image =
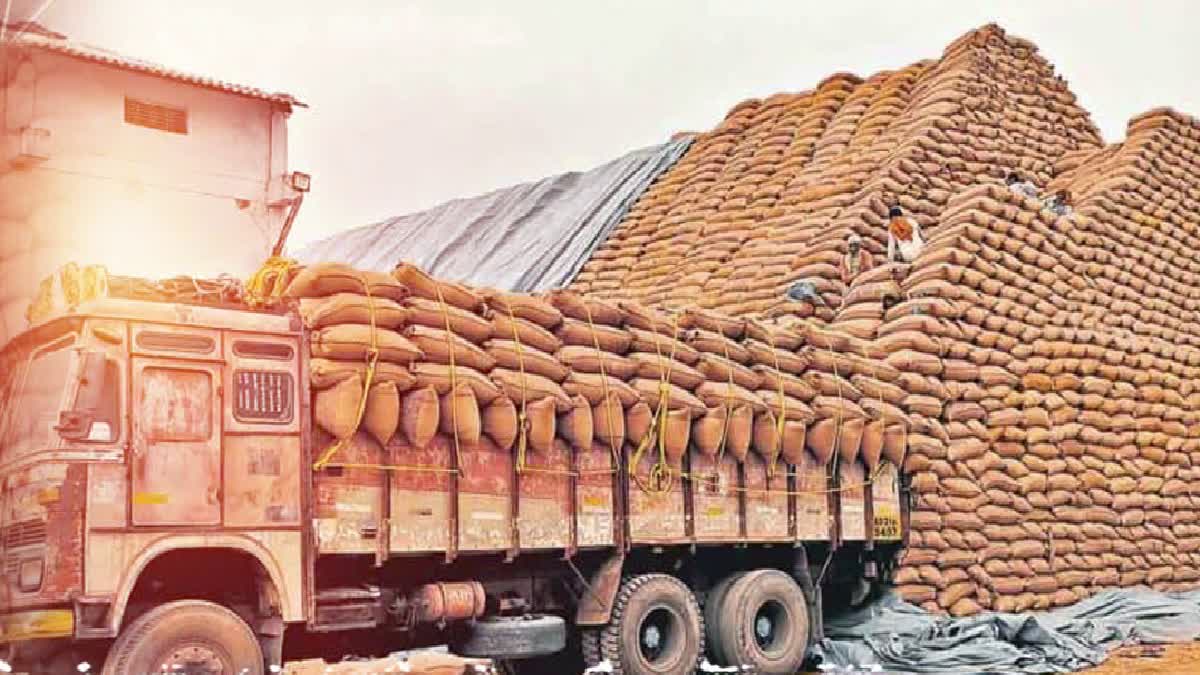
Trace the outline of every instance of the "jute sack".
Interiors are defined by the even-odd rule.
[[[448,365],[418,362],[410,365],[409,369],[416,381],[416,386],[431,387],[440,395],[448,394],[454,384],[463,383],[469,385],[480,405],[488,405],[503,395],[501,389],[485,375],[469,368],[463,367],[452,368]]]
[[[594,403],[592,410],[594,433],[597,440],[609,448],[619,451],[624,442],[626,433],[624,408],[617,394],[610,392],[606,397]]]
[[[499,367],[518,372],[522,371],[543,376],[557,382],[562,382],[570,373],[570,369],[551,354],[533,348],[527,345],[522,345],[510,340],[498,339],[491,339],[484,343],[484,347]]]
[[[797,465],[802,462],[805,449],[808,423],[803,421],[785,420],[784,425],[784,432],[780,449],[783,460],[788,464]]]
[[[701,355],[697,370],[709,380],[719,382],[731,382],[747,390],[753,390],[759,387],[761,378],[756,372],[745,366],[715,354],[707,353]]]
[[[737,405],[730,410],[729,417],[729,422],[726,439],[727,451],[740,462],[744,462],[749,453],[753,438],[753,426],[754,412],[749,405]]]
[[[353,375],[324,390],[318,392],[315,397],[314,408],[314,419],[318,426],[323,429],[336,439],[345,440],[354,434],[358,420],[358,411],[364,395],[362,380],[358,375]]]
[[[867,421],[863,418],[850,418],[843,420],[839,434],[838,449],[842,461],[848,464],[856,461],[861,447],[861,443]]]
[[[769,390],[761,389],[754,392],[764,404],[767,411],[777,418],[806,422],[810,421],[816,417],[811,407],[802,401],[785,395],[781,397],[777,390]]]
[[[366,294],[369,288],[369,295],[401,302],[408,296],[408,289],[387,275],[375,272],[358,270],[342,263],[320,263],[305,267],[292,279],[283,295],[289,298],[307,298],[331,296],[340,293]]]
[[[372,385],[369,391],[362,424],[363,429],[371,435],[382,446],[386,446],[395,434],[399,426],[400,404],[400,396],[395,383],[381,382]]]
[[[707,410],[706,404],[701,399],[684,389],[673,384],[645,378],[636,378],[629,383],[643,400],[653,409],[657,409],[661,405],[665,405],[669,409],[677,409],[686,408],[691,410],[694,415],[703,415]],[[660,395],[664,386],[666,390],[666,401],[660,404]]]
[[[588,373],[601,373],[621,379],[628,379],[637,374],[639,366],[637,362],[619,355],[603,351],[597,351],[594,347],[574,346],[565,346],[553,355],[557,360],[572,370]]]
[[[660,380],[666,379],[672,383],[689,390],[693,390],[706,380],[704,374],[681,361],[651,353],[633,352],[628,355],[628,360],[635,364],[636,368],[634,375],[644,378]]]
[[[781,452],[782,434],[782,428],[778,424],[774,415],[769,411],[755,416],[752,435],[752,446],[756,453],[765,459],[769,466],[773,466]]]
[[[339,293],[332,296],[320,298],[302,298],[299,303],[299,312],[305,325],[311,329],[321,328],[339,324],[359,324],[370,325],[373,313],[375,326],[392,329],[401,326],[406,322],[407,312],[403,307],[394,301],[381,297],[369,297],[353,293]]]
[[[545,453],[549,452],[553,448],[557,427],[556,406],[553,398],[543,398],[526,405],[526,411],[527,434],[529,447],[535,451]]]
[[[644,402],[640,400],[625,410],[625,421],[626,437],[629,442],[635,446],[643,440],[650,430],[654,414],[650,407]]]
[[[492,336],[493,328],[491,323],[479,315],[448,303],[444,304],[424,298],[410,297],[405,303],[408,324],[420,325],[444,330],[448,324],[452,332],[476,344],[480,343]]]
[[[492,337],[497,339],[512,340],[552,354],[562,347],[563,341],[553,333],[534,323],[520,318],[514,319],[505,314],[488,310],[484,315],[492,324]]]
[[[563,321],[563,314],[550,303],[543,299],[532,295],[495,291],[490,289],[483,292],[487,305],[496,313],[527,320],[532,322],[551,331]]]
[[[312,356],[337,360],[365,360],[372,343],[372,331],[374,334],[380,360],[401,364],[406,364],[422,357],[422,352],[417,346],[397,332],[385,329],[372,330],[370,326],[346,324],[321,329],[310,333],[310,347]]]
[[[678,460],[686,453],[688,446],[691,426],[692,412],[686,408],[667,410],[662,431],[665,435],[664,449],[669,459]]]
[[[732,340],[720,334],[700,329],[690,331],[687,343],[700,352],[717,355],[742,364],[750,363],[750,355],[747,349],[739,343]]]
[[[558,434],[575,448],[583,450],[590,449],[595,435],[594,422],[591,405],[583,396],[572,396],[573,406],[571,410],[558,416],[557,423]]]
[[[859,451],[860,457],[867,468],[872,471],[877,468],[882,457],[886,424],[882,418],[867,423],[864,428]]]
[[[694,445],[704,456],[716,456],[725,440],[728,415],[728,409],[723,405],[709,410],[693,422],[691,437]]]
[[[511,449],[516,440],[518,432],[518,412],[514,403],[506,397],[499,397],[490,404],[483,408],[481,416],[482,431],[502,450]]]
[[[444,330],[417,325],[412,325],[404,329],[404,335],[422,351],[424,361],[471,368],[480,372],[488,372],[497,365],[497,360],[487,352],[464,338]]]
[[[519,405],[523,402],[535,401],[544,398],[549,398],[553,400],[558,411],[565,412],[571,408],[571,402],[569,396],[556,382],[539,375],[527,372],[523,374],[516,371],[500,368],[496,368],[488,375],[500,388],[502,392]]]
[[[615,396],[624,407],[629,407],[641,400],[639,393],[627,383],[614,377],[592,373],[586,373],[573,371],[562,385],[564,391],[572,396],[580,395],[594,405],[598,404],[608,395]]]
[[[777,349],[793,352],[801,347],[804,342],[804,335],[785,326],[770,324],[762,321],[752,320],[747,320],[745,324],[745,336],[768,345],[773,345]]]
[[[681,328],[675,320],[666,315],[651,309],[639,303],[630,301],[621,301],[617,304],[624,314],[624,324],[632,329],[654,332],[670,338],[677,337],[681,332]]]
[[[451,282],[437,281],[420,269],[408,263],[401,263],[392,270],[392,277],[409,289],[413,295],[427,299],[446,303],[470,312],[480,312],[484,305],[482,296],[463,285]]]
[[[760,413],[766,411],[768,406],[757,394],[738,385],[726,382],[708,381],[696,388],[696,396],[706,407],[716,407],[722,405],[744,405],[750,407],[753,413]]]
[[[806,446],[816,459],[818,464],[825,465],[830,461],[837,449],[841,424],[838,419],[824,418],[809,425],[806,436]]]
[[[769,366],[759,364],[752,366],[752,370],[760,376],[760,391],[783,391],[785,395],[803,401],[809,401],[817,395],[816,390],[808,383],[795,375],[779,371]]]
[[[754,340],[748,340],[743,343],[752,362],[759,365],[796,374],[801,374],[808,368],[808,361],[806,357],[798,353],[778,348],[772,348],[767,344]]]
[[[654,332],[632,327],[628,331],[634,336],[629,349],[633,351],[654,354],[677,360],[690,365],[694,365],[699,361],[700,353],[690,345],[678,340]]]
[[[686,329],[701,329],[721,334],[728,338],[736,340],[741,338],[745,331],[745,321],[700,308],[692,307],[683,311],[679,322],[680,326]]]
[[[436,436],[440,421],[440,403],[438,394],[433,387],[425,387],[406,393],[403,398],[401,408],[401,430],[408,443],[415,448],[423,450]]]
[[[309,360],[310,384],[315,391],[329,388],[348,378],[356,375],[365,379],[367,364],[360,361],[337,361],[320,358],[314,358]],[[416,379],[406,367],[381,361],[376,364],[373,382],[396,384],[397,390],[404,391],[416,385]]]
[[[611,326],[620,326],[624,319],[624,314],[616,304],[591,296],[564,289],[551,291],[547,297],[548,301],[565,316],[580,321]]]
[[[456,440],[461,444],[470,447],[479,443],[482,433],[482,421],[478,403],[470,386],[465,384],[460,384],[453,391],[439,398],[439,428],[441,432]]]
[[[634,339],[632,334],[626,330],[618,327],[595,324],[589,325],[579,320],[568,318],[556,329],[556,335],[564,344],[595,349],[597,346],[603,351],[615,354],[623,354],[627,352]]]

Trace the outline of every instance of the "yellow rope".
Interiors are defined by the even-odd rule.
[[[270,306],[282,296],[287,287],[291,270],[298,266],[298,262],[293,259],[274,256],[267,259],[247,282],[244,295],[247,304],[252,307],[263,307]]]
[[[525,366],[523,346],[520,340],[517,321],[511,300],[504,300],[504,306],[508,314],[512,330],[513,340],[516,346],[520,379],[521,405],[518,417],[518,441],[516,470],[518,474],[523,473],[526,468],[526,458],[528,442],[527,413],[528,395],[527,390],[527,378]]]
[[[659,454],[659,460],[651,470],[652,475],[660,472],[669,479],[671,470],[665,456],[665,439],[664,430],[670,392],[670,379],[679,342],[678,337],[678,326],[679,314],[673,317],[672,331],[673,341],[669,358],[665,370],[661,367],[663,356],[658,332],[652,328],[650,332],[654,337],[655,350],[658,357],[660,370],[659,399],[657,403],[657,409],[653,415],[650,428],[639,444],[629,463],[629,473],[643,493],[660,494],[669,491],[670,483],[661,488],[653,486],[647,488],[635,471],[640,462],[642,456],[657,435]]]
[[[597,356],[601,378],[602,392],[602,402],[606,409],[606,424],[610,441],[609,445],[611,454],[612,466],[611,470],[602,470],[583,472],[589,475],[606,473],[611,474],[618,471],[620,462],[620,446],[622,441],[616,438],[612,416],[607,409],[610,399],[610,393],[604,360],[604,355],[600,345],[590,306],[584,299],[582,303],[585,310],[587,321],[595,351]]]
[[[443,292],[441,283],[435,282],[434,286],[436,290],[445,328],[448,353],[450,385],[449,397],[451,412],[451,424],[453,428],[453,434],[454,450],[458,473],[465,474],[465,467],[462,459],[459,424],[457,405],[457,388],[458,390],[454,337],[451,327],[449,311]]]

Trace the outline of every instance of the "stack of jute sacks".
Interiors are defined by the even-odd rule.
[[[860,461],[871,472],[885,459],[902,464],[909,418],[898,408],[902,391],[889,384],[896,376],[867,341],[797,321],[773,322],[736,319],[697,308],[666,314],[633,302],[608,302],[563,289],[539,296],[478,289],[436,280],[412,265],[400,264],[390,275],[356,270],[340,264],[318,264],[298,271],[283,294],[296,301],[311,335],[311,366],[315,422],[335,443],[317,464],[327,461],[351,438],[384,446],[398,433],[410,447],[423,448],[440,433],[469,446],[485,435],[500,448],[546,452],[557,437],[580,449],[601,441],[617,452],[642,453],[656,441],[676,476],[685,476],[681,459],[690,448],[712,457],[727,454],[742,462],[754,450],[769,466],[799,465],[808,451],[817,464]]]
[[[952,195],[983,180],[998,181],[1011,169],[1040,184],[1050,179],[1054,162],[1067,153],[1100,147],[1099,134],[1087,115],[1034,46],[991,25],[968,33],[947,47],[941,57],[863,79],[846,73],[834,74],[810,91],[741,102],[713,130],[698,136],[687,153],[636,202],[622,223],[585,266],[573,288],[605,297],[636,300],[652,306],[677,307],[692,303],[736,315],[790,315],[830,321],[848,291],[836,270],[847,236],[856,232],[878,259],[885,249],[888,206],[898,204],[930,234]],[[798,278],[813,281],[824,303],[784,302],[784,290]]]
[[[1193,161],[1200,149],[1200,124],[1172,112],[1157,111],[1133,120],[1125,143],[1096,152],[1066,155],[1048,189],[1068,188],[1075,194],[1076,213],[1061,218],[1001,186],[982,186],[956,194],[931,245],[902,283],[907,294],[936,296],[954,320],[920,315],[923,339],[912,344],[940,381],[927,394],[941,405],[942,440],[926,443],[914,432],[906,465],[919,496],[910,547],[897,580],[903,595],[916,602],[966,615],[982,608],[1018,611],[1070,604],[1106,587],[1148,585],[1167,591],[1194,588],[1200,579],[1200,516],[1196,499],[1200,492],[1200,352],[1195,293],[1200,266],[1191,251],[1197,243],[1195,184],[1173,167]]]

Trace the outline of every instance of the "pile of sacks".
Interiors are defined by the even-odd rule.
[[[1040,184],[1050,179],[1054,162],[1068,153],[1101,147],[1098,131],[1051,66],[1030,43],[991,25],[965,34],[945,49],[942,57],[864,79],[843,72],[827,78],[811,91],[746,101],[734,107],[718,127],[697,137],[686,155],[642,196],[607,242],[590,259],[572,287],[602,297],[637,300],[652,306],[680,307],[690,303],[736,315],[789,315],[830,321],[848,292],[836,270],[848,235],[857,232],[878,262],[884,256],[888,207],[898,203],[930,235],[952,195],[980,182],[999,182],[1011,169]],[[796,279],[812,280],[824,303],[784,302],[784,291]]]
[[[1149,585],[1161,590],[1193,589],[1200,580],[1200,437],[1200,341],[1192,314],[1200,305],[1194,298],[1196,227],[1186,180],[1170,163],[1189,161],[1200,148],[1200,124],[1175,114],[1157,113],[1133,121],[1126,143],[1088,156],[1068,156],[1052,186],[1068,187],[1078,195],[1076,215],[1057,218],[1038,204],[997,186],[972,189],[955,197],[937,236],[902,284],[906,294],[928,304],[919,318],[922,336],[910,342],[909,365],[937,377],[925,394],[941,410],[934,438],[912,433],[906,469],[919,496],[908,553],[896,580],[908,600],[961,615],[985,609],[1020,611],[1068,605],[1107,587]]]
[[[400,264],[390,275],[356,270],[340,264],[317,264],[298,271],[283,295],[297,302],[300,315],[311,332],[311,381],[315,392],[314,419],[333,439],[346,440],[360,430],[385,447],[396,435],[410,447],[425,448],[439,432],[470,446],[485,437],[503,450],[522,443],[532,451],[548,451],[557,437],[580,449],[599,442],[618,451],[661,438],[667,459],[676,470],[689,447],[711,457],[726,453],[742,462],[753,449],[769,464],[801,464],[806,450],[820,466],[831,462],[836,452],[847,463],[861,462],[872,471],[886,458],[899,467],[905,451],[908,417],[898,408],[902,392],[890,383],[897,376],[867,341],[797,321],[783,323],[734,319],[694,307],[671,315],[631,302],[608,302],[563,289],[539,296],[478,289],[436,280],[412,265]]]

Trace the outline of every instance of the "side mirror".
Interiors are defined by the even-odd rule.
[[[60,412],[59,421],[55,428],[63,439],[79,441],[115,441],[114,425],[116,420],[107,412],[115,409],[116,405],[114,387],[117,382],[115,363],[109,361],[102,351],[83,351],[80,356],[79,382],[74,404],[71,409]]]

